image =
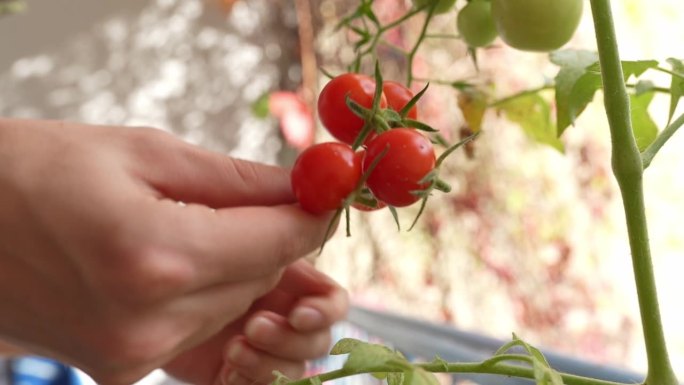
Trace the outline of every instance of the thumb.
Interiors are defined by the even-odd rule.
[[[215,208],[242,206],[268,206],[293,203],[295,199],[291,189],[289,172],[283,168],[232,158],[226,155],[215,153],[187,143],[170,135],[160,141],[158,136],[149,146],[164,146],[147,150],[140,165],[144,168],[141,173],[146,183],[163,197],[187,203],[196,203]],[[148,161],[153,157],[153,162]]]

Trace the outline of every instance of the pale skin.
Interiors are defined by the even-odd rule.
[[[303,374],[305,361],[325,354],[330,344],[330,327],[346,315],[348,304],[347,293],[332,280],[301,258],[320,246],[331,216],[312,216],[296,206],[286,169],[238,160],[188,144],[171,135],[155,129],[93,126],[62,122],[5,119],[0,123],[0,324],[0,351],[45,355],[79,367],[101,384],[131,384],[158,367],[182,380],[198,384],[268,384],[273,378],[271,372],[276,369],[295,379]]]

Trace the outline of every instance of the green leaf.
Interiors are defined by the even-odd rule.
[[[317,376],[309,378],[309,381],[311,385],[322,385],[322,383],[321,379]]]
[[[514,333],[513,336],[513,342],[518,345],[523,347],[532,358],[539,361],[539,362],[548,367],[549,365],[546,359],[543,354],[540,350],[521,339]]]
[[[631,76],[639,77],[645,72],[649,69],[657,68],[659,63],[654,60],[642,60],[638,61],[621,61],[622,67],[623,77],[626,82]],[[592,73],[599,74],[601,72],[599,63],[597,62],[587,68],[587,71]]]
[[[421,368],[414,367],[404,372],[404,376],[403,385],[441,385],[433,373],[427,371]]]
[[[502,103],[499,107],[510,121],[518,124],[529,137],[540,143],[548,145],[562,152],[564,147],[557,135],[556,128],[552,123],[550,117],[550,108],[548,103],[539,94],[530,94]]]
[[[644,151],[655,139],[658,133],[658,127],[652,119],[648,111],[649,106],[653,99],[655,94],[653,91],[639,95],[630,95],[631,115],[634,136],[640,151]]]
[[[673,58],[669,58],[667,61],[672,67],[672,71],[682,76],[677,76],[673,75],[672,78],[670,90],[671,95],[670,106],[667,125],[669,125],[671,121],[680,99],[684,94],[684,62],[681,60]]]
[[[366,342],[357,339],[349,338],[342,338],[333,346],[329,354],[332,355],[340,355],[349,353],[356,347],[363,344],[366,344]]]
[[[537,385],[563,385],[562,378],[558,372],[551,368],[548,362],[541,351],[537,348],[520,339],[517,335],[513,334],[513,341],[509,344],[523,347],[532,359],[532,363],[535,380]]]
[[[640,61],[622,61],[622,67],[625,81],[631,76],[639,77],[645,72],[649,69],[657,68],[659,63],[655,60],[642,60]]]
[[[591,51],[577,50],[564,50],[550,54],[550,60],[561,67],[555,79],[556,103],[557,109],[556,118],[559,137],[565,129],[574,123],[576,119],[593,99],[595,94],[602,86],[600,75],[600,67],[597,54]],[[625,81],[632,76],[639,78],[646,70],[658,67],[658,62],[654,60],[644,60],[640,61],[622,61],[622,68]]]
[[[557,135],[560,136],[566,128],[573,124],[575,120],[582,112],[593,98],[594,93],[600,86],[600,77],[598,82],[593,81],[588,83],[589,79],[581,80],[587,73],[587,67],[598,61],[598,55],[596,52],[583,50],[563,50],[555,52],[550,55],[550,60],[555,64],[561,67],[555,78],[556,119],[558,130]],[[589,75],[590,79],[598,76],[594,75]]]
[[[383,367],[388,367],[392,369],[401,370],[411,366],[407,360],[402,356],[388,347],[377,344],[364,343],[356,346],[351,350],[343,368],[355,372],[360,372],[370,368]]]
[[[374,378],[382,380],[387,378],[388,374],[387,372],[374,372],[376,373],[371,373],[371,374]]]

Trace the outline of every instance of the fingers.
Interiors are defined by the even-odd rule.
[[[342,288],[337,286],[326,296],[315,296],[302,298],[297,304],[294,309],[289,315],[288,320],[290,325],[299,332],[308,332],[319,329],[323,327],[328,327],[345,318],[349,309],[349,302],[348,293]]]
[[[290,265],[285,271],[278,286],[279,289],[298,299],[288,315],[288,321],[293,328],[301,332],[306,332],[329,326],[344,318],[348,312],[349,302],[347,291],[326,275],[319,271],[311,264],[303,260]]]
[[[188,203],[196,203],[215,208],[240,206],[271,205],[293,203],[295,199],[291,190],[289,172],[282,168],[232,158],[226,155],[212,152],[184,142],[159,130],[147,129],[134,129],[130,134],[138,137],[135,152],[141,160],[137,170],[140,176],[163,197]]]
[[[319,272],[310,264],[304,261],[298,261],[286,268],[277,287],[260,301],[259,306],[264,310],[256,311],[243,325],[243,335],[236,337],[227,344],[225,354],[226,365],[221,377],[228,385],[241,384],[246,380],[258,383],[269,383],[274,378],[269,375],[274,367],[281,371],[290,370],[294,379],[302,374],[299,370],[305,361],[324,356],[329,350],[331,343],[331,326],[345,317],[349,306],[346,291],[325,275]],[[277,302],[284,300],[287,304],[287,309],[280,307]]]
[[[272,313],[264,313],[255,317],[248,322],[245,329],[245,335],[250,346],[275,356],[295,360],[304,360],[317,358],[326,354],[330,346],[331,338],[329,326],[305,333],[298,331],[290,326],[285,318],[276,315]]]
[[[293,206],[255,207],[242,207],[212,211],[203,207],[168,204],[164,212],[159,214],[155,209],[154,225],[164,228],[158,235],[161,241],[173,250],[177,250],[186,256],[193,267],[196,277],[191,281],[200,287],[189,288],[194,290],[213,284],[248,280],[269,275],[321,246],[328,224],[329,216],[313,216]]]
[[[298,378],[303,375],[305,368],[305,360],[293,360],[272,355],[268,353],[253,348],[245,341],[243,337],[236,337],[228,346],[225,353],[225,363],[224,370],[220,375],[224,384],[235,385],[241,384],[241,380],[247,380],[251,383],[262,384],[269,384],[274,380],[273,371],[277,370],[284,374],[290,378]]]
[[[203,327],[195,328],[194,332],[179,346],[179,350],[184,350],[219,333],[224,328],[244,315],[252,305],[254,300],[272,289],[278,281],[279,274],[272,274],[271,276],[238,284],[227,284],[217,285],[185,296],[176,302],[176,307],[182,311],[174,317],[181,321],[186,315],[201,316]]]

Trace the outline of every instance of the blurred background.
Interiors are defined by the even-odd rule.
[[[611,175],[608,131],[599,93],[582,117],[562,137],[564,152],[531,141],[519,127],[490,110],[483,116],[482,134],[468,151],[459,151],[445,163],[445,176],[455,191],[433,197],[415,230],[398,232],[389,211],[352,214],[352,238],[338,233],[315,263],[349,289],[355,304],[504,339],[515,332],[529,342],[590,361],[645,371],[645,357],[619,194]],[[193,143],[228,155],[288,167],[305,146],[329,139],[315,118],[315,96],[327,79],[318,68],[339,74],[354,57],[350,35],[333,26],[357,4],[354,0],[100,0],[32,0],[22,13],[0,17],[0,112],[1,116],[76,120],[95,124],[151,126],[168,130]],[[415,57],[414,74],[433,83],[419,105],[419,116],[454,141],[467,131],[462,92],[441,82],[468,81],[488,88],[497,98],[542,85],[557,72],[546,55],[518,52],[498,42],[478,52],[478,72],[463,42],[455,39],[430,39]],[[678,213],[684,213],[684,179],[681,174],[683,137],[679,135],[665,146],[646,174],[646,193],[652,245],[666,331],[676,370],[684,376],[684,314],[681,303],[684,245]],[[683,6],[680,0],[613,1],[622,57],[626,60],[683,58],[680,42],[684,41]],[[407,64],[390,49],[379,51],[385,78],[403,80]],[[386,36],[396,46],[411,46],[422,24],[418,16]],[[377,15],[384,21],[393,20],[411,7],[410,0],[375,0]],[[580,29],[568,47],[595,49],[588,2]],[[433,31],[455,35],[455,12],[436,17]],[[650,108],[656,123],[664,127],[669,99],[658,96]],[[403,226],[408,227],[418,207],[399,210]],[[669,87],[668,78],[652,76],[654,82]],[[277,101],[288,108],[274,111]],[[159,376],[146,382],[164,381]]]

